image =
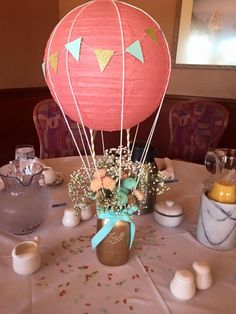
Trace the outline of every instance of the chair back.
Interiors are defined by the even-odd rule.
[[[59,107],[54,100],[51,98],[43,100],[36,104],[33,111],[33,118],[36,130],[39,138],[40,148],[40,158],[49,158],[79,155],[76,146],[66,123],[63,115]],[[85,154],[86,149],[86,154],[89,154],[88,145],[85,145],[85,150],[84,149],[81,138],[78,128],[77,123],[73,121],[68,117],[67,117],[70,127],[76,140],[76,142],[80,150],[81,154]],[[87,143],[82,127],[80,129],[83,135],[84,143]],[[89,139],[89,133],[87,128],[86,130],[87,135]]]
[[[190,100],[188,101],[182,101],[177,103],[171,108],[169,116],[170,136],[170,142],[168,152],[168,157],[171,158],[184,160],[203,164],[207,150],[216,148],[227,126],[229,118],[229,114],[226,108],[222,105],[218,103],[204,100]]]

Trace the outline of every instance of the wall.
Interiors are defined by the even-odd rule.
[[[30,0],[18,1],[6,1],[0,0],[0,36],[1,40],[0,53],[0,141],[1,148],[0,153],[0,166],[13,158],[15,145],[26,143],[35,145],[37,155],[39,151],[38,137],[34,128],[32,114],[35,104],[40,100],[50,97],[50,93],[45,85],[41,69],[41,65],[46,44],[50,34],[59,19],[59,8],[61,17],[77,5],[88,1],[68,0],[46,0],[34,1]],[[235,132],[236,106],[236,100],[231,101],[230,98],[236,99],[236,90],[235,86],[236,76],[236,71],[185,69],[177,69],[173,68],[167,96],[164,103],[153,140],[155,146],[159,147],[162,156],[166,156],[169,141],[168,112],[175,101],[193,96],[209,96],[224,104],[230,110],[230,120],[229,125],[220,146],[236,147],[234,136]],[[125,1],[144,9],[158,21],[166,36],[172,51],[177,5],[181,0],[130,0]],[[141,134],[146,140],[146,131],[150,129],[152,117],[145,122]]]
[[[43,56],[46,43],[53,28],[57,24],[59,15],[62,17],[73,8],[80,4],[88,2],[84,0],[42,0],[38,1],[24,0],[23,2],[19,1],[0,1],[0,36],[1,40],[0,57],[0,69],[1,73],[0,80],[0,89],[24,87],[35,87],[46,86],[42,75],[41,66]],[[236,99],[236,94],[235,82],[236,80],[236,71],[218,70],[186,69],[173,68],[167,93],[174,95],[181,95],[204,96]],[[143,9],[157,20],[165,34],[172,53],[176,17],[180,0],[147,0],[143,1],[139,0],[125,0],[123,1],[139,7]]]
[[[236,70],[220,70],[188,69],[172,68],[172,71],[167,94],[178,95],[205,96],[217,98],[229,98],[236,99],[236,94],[235,82],[236,80]],[[180,0],[147,0],[143,1],[139,0],[125,0],[122,2],[126,2],[141,8],[151,15],[155,19],[157,20],[163,31],[168,41],[171,53],[173,52],[173,45],[177,14],[178,12]],[[74,0],[69,1],[67,0],[59,0],[59,9],[60,17],[62,17],[73,8],[80,4],[87,2],[88,1]]]
[[[57,24],[59,17],[59,11],[58,0],[46,0],[34,1],[30,0],[18,1],[8,1],[0,0],[0,36],[1,40],[0,55],[0,89],[28,87],[34,87],[45,86],[45,84],[41,68],[45,47],[49,36],[53,28]]]

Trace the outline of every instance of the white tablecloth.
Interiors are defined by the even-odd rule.
[[[66,206],[52,208],[49,218],[38,230],[28,235],[18,236],[0,232],[0,314],[15,314],[88,313],[105,314],[128,313],[142,313],[210,314],[236,314],[236,249],[224,252],[209,249],[201,245],[195,237],[197,218],[202,186],[202,182],[208,175],[203,166],[179,161],[172,161],[178,181],[169,184],[170,190],[158,197],[158,201],[170,199],[181,205],[184,209],[185,217],[183,223],[177,228],[166,228],[159,225],[154,221],[152,214],[133,217],[136,224],[136,235],[130,259],[126,265],[117,267],[109,267],[101,265],[96,258],[96,253],[91,248],[90,240],[96,229],[96,218],[80,223],[76,228],[65,228],[61,222],[64,210],[71,205],[67,192],[67,186],[70,174],[80,166],[80,157],[69,157],[47,160],[46,164],[63,173],[64,181],[60,186],[50,189],[53,204],[67,202]],[[192,262],[202,259],[206,260],[211,266],[214,278],[214,285],[207,290],[198,290],[195,297],[188,301],[180,301],[172,295],[169,289],[169,285],[176,269],[185,269],[192,270]],[[28,276],[21,276],[14,273],[11,263],[11,250],[18,243],[27,239],[31,239],[36,235],[40,235],[41,241],[42,266],[35,274]],[[157,160],[158,164],[163,161]]]

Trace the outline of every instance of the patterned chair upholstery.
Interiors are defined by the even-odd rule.
[[[170,142],[168,152],[168,157],[171,158],[184,160],[199,163],[204,163],[206,152],[210,149],[216,148],[228,124],[229,114],[225,107],[217,103],[204,100],[190,100],[176,103],[171,109],[169,116],[170,136]]]
[[[49,158],[79,155],[72,137],[67,126],[63,115],[59,107],[52,98],[43,100],[36,104],[33,111],[33,118],[36,130],[39,138],[40,148],[40,158]],[[80,135],[78,130],[77,123],[68,118],[68,121],[76,140],[76,142],[80,150],[81,154],[85,154],[82,143]],[[87,146],[85,144],[86,154],[90,154]],[[89,132],[86,128],[88,138],[90,138]],[[87,142],[84,134],[84,143],[88,143]],[[82,135],[84,133],[82,127],[81,128]]]

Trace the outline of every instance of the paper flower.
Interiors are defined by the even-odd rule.
[[[127,194],[120,190],[118,192],[118,201],[121,206],[126,205],[128,202],[128,198]]]
[[[102,185],[104,189],[109,189],[107,190],[113,191],[115,189],[116,185],[116,184],[115,180],[108,176],[105,176],[102,180]]]
[[[129,190],[131,190],[135,189],[137,185],[137,181],[133,178],[131,177],[127,177],[123,182],[123,187]]]
[[[135,205],[137,202],[137,198],[134,196],[130,194],[128,196],[128,204],[133,205]]]
[[[100,179],[96,178],[92,180],[90,184],[90,187],[93,192],[95,192],[99,191],[102,187],[102,181]]]
[[[95,173],[93,174],[93,178],[100,178],[101,179],[105,177],[106,175],[106,170],[102,168],[103,169],[97,169]]]
[[[142,201],[144,198],[144,193],[142,191],[135,189],[132,194],[139,200],[137,201]]]

